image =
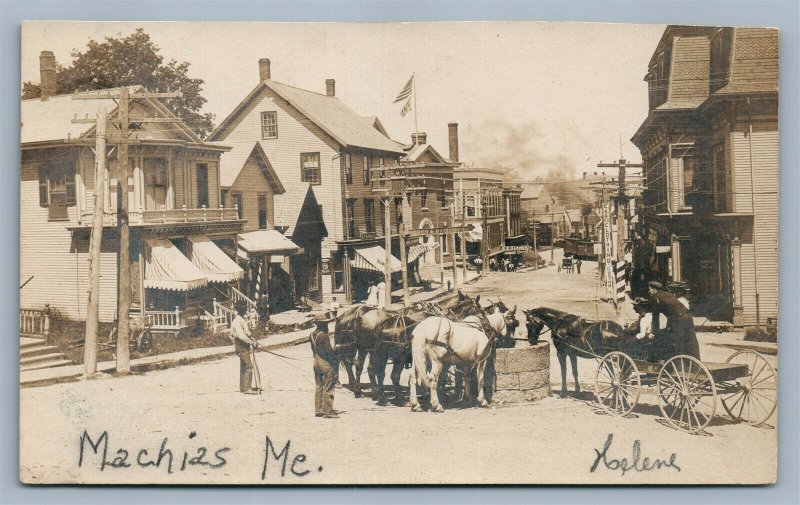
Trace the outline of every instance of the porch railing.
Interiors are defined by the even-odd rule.
[[[256,303],[251,299],[236,288],[234,286],[230,286],[230,300],[234,306],[238,303],[242,301],[246,303],[250,311],[256,312]]]
[[[216,332],[223,328],[229,328],[236,315],[235,311],[221,303],[214,300],[213,304],[214,314],[213,313],[214,318],[213,331]]]
[[[178,330],[186,327],[187,325],[186,313],[176,307],[174,311],[146,311],[146,318],[149,325],[155,330]]]
[[[235,221],[239,219],[239,213],[238,206],[228,208],[221,206],[217,208],[208,208],[204,206],[199,208],[189,208],[185,206],[177,209],[163,208],[159,210],[133,210],[129,212],[129,223],[133,225],[155,224],[190,223]],[[105,226],[116,225],[116,212],[104,213],[103,220]],[[81,216],[83,224],[91,224],[92,212],[84,212]]]
[[[50,328],[49,305],[45,305],[45,309],[20,309],[20,336],[36,338],[43,338],[49,346]]]

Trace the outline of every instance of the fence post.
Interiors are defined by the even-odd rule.
[[[206,205],[204,205],[202,206],[203,216],[203,221],[206,222],[207,220],[207,210]]]
[[[175,326],[177,327],[180,323],[180,311],[178,306],[176,306],[175,309]]]
[[[224,221],[224,207],[222,203],[220,203],[219,208],[220,217],[220,221]]]
[[[45,307],[43,313],[42,328],[45,340],[45,345],[50,345],[50,319],[49,321],[50,305],[45,303]]]

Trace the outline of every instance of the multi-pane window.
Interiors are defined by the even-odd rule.
[[[196,179],[197,187],[197,201],[198,207],[209,207],[209,181],[208,166],[206,163],[196,164],[197,175]]]
[[[332,286],[332,292],[344,292],[344,263],[345,257],[341,254],[333,254],[331,257]]]
[[[42,164],[39,168],[39,197],[41,206],[71,206],[76,204],[75,187],[75,166],[73,161],[56,164]]]
[[[363,184],[369,184],[371,180],[370,172],[371,162],[371,158],[368,156],[364,156],[362,164],[363,170]]]
[[[317,151],[317,153],[303,153],[300,155],[301,159],[301,180],[304,182],[309,182],[312,184],[317,185],[321,184],[320,155]]]
[[[352,162],[351,155],[347,152],[344,156],[344,166],[345,178],[346,184],[352,184]]]
[[[259,194],[257,198],[258,202],[258,215],[259,229],[267,229],[268,225],[267,197],[267,195]]]
[[[143,163],[144,187],[145,209],[152,210],[159,210],[166,207],[169,182],[168,162],[166,158],[144,158]]]
[[[261,113],[261,121],[262,139],[273,139],[278,137],[277,115],[277,111],[266,111]]]
[[[238,218],[242,220],[243,212],[243,207],[242,203],[243,201],[242,197],[242,193],[238,192],[232,192],[231,195],[231,201],[232,205],[238,209]]]
[[[370,199],[364,199],[364,212],[365,218],[366,232],[371,233],[375,232],[374,211],[374,200]]]
[[[308,262],[308,291],[315,291],[319,289],[319,259],[315,258]]]

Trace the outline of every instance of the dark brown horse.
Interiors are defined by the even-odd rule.
[[[549,328],[552,335],[551,339],[556,350],[561,372],[561,395],[565,397],[567,393],[566,376],[566,359],[570,358],[576,394],[580,393],[580,385],[578,377],[577,357],[593,358],[621,348],[626,340],[626,336],[623,327],[611,320],[589,321],[583,319],[576,315],[544,307],[523,311],[526,316],[526,325],[528,329],[528,339],[532,346],[537,343],[541,332],[545,325]]]

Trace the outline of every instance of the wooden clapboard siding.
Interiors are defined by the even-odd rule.
[[[338,220],[341,224],[342,200],[342,193],[340,163],[338,159],[332,159],[341,152],[339,144],[311,121],[271,90],[265,88],[241,113],[234,124],[229,127],[229,134],[220,140],[234,149],[224,154],[230,166],[241,167],[252,151],[254,142],[259,141],[282,184],[286,187],[302,182],[301,176],[300,153],[320,153],[321,177],[322,185],[312,186],[316,199],[323,209],[324,221],[331,224]],[[278,138],[262,140],[261,125],[261,112],[277,111]],[[328,258],[331,251],[336,249],[336,240],[343,237],[334,235],[334,228],[341,234],[342,226],[336,227],[328,225],[329,235],[323,240],[322,249],[323,258]],[[354,184],[361,181],[356,179],[354,173]],[[280,197],[275,204],[281,205]]]
[[[40,207],[38,193],[38,162],[23,162],[21,168],[20,203],[20,284],[33,275],[33,279],[20,291],[20,306],[26,308],[37,308],[48,304],[70,318],[85,319],[86,303],[86,291],[88,284],[88,260],[85,247],[74,241],[68,227],[77,225],[77,206],[68,207],[69,221],[48,221],[48,207]],[[116,254],[112,244],[104,244],[101,256],[101,285],[100,302],[101,320],[110,322],[114,317],[116,298]]]
[[[670,72],[669,101],[685,101],[703,99],[708,98],[709,88],[710,42],[707,36],[693,36],[687,37],[675,36],[673,44],[672,63]]]
[[[753,230],[745,230],[742,237],[742,286],[743,324],[750,325],[756,324],[756,309],[755,298],[757,277],[761,319],[777,316],[778,292],[778,134],[776,121],[755,123],[753,127],[752,148],[752,186],[750,171],[750,142],[747,123],[738,123],[731,135],[736,193],[734,199],[737,212],[755,213]]]
[[[268,229],[274,228],[274,203],[272,189],[258,164],[254,159],[250,158],[245,164],[230,189],[232,193],[242,193],[242,217],[247,220],[242,231],[248,231],[259,230],[258,209],[258,195],[266,195],[267,199],[267,219]]]

